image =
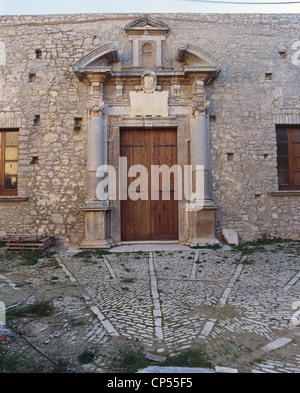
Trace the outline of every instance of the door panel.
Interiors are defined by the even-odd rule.
[[[151,169],[151,165],[166,165],[170,168],[177,163],[177,134],[175,129],[165,129],[163,130],[122,130],[121,135],[120,156],[128,158],[128,170],[133,165],[144,165],[148,171],[148,200],[139,199],[134,201],[129,198],[121,202],[121,232],[122,240],[178,240],[178,202],[174,198],[174,179],[172,174],[171,177],[170,187],[164,190],[161,175],[154,192],[158,195],[158,200],[151,200]],[[164,200],[162,195],[166,195],[170,192],[170,200]],[[131,183],[136,178],[128,178],[128,188]],[[140,189],[141,194],[146,190]]]

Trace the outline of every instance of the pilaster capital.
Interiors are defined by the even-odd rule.
[[[210,104],[210,101],[208,100],[204,100],[206,101],[194,101],[193,104],[193,115],[196,116],[206,115],[207,113],[208,108]]]
[[[89,116],[93,117],[94,116],[103,116],[104,114],[104,110],[105,108],[104,103],[90,103],[87,105],[88,109]]]
[[[91,85],[93,84],[97,84],[104,83],[104,82],[106,78],[106,74],[104,73],[90,73],[86,75],[87,80],[88,80]]]

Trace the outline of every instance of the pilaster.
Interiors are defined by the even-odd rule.
[[[193,91],[192,114],[190,119],[191,141],[191,151],[192,179],[192,185],[194,192],[190,201],[186,205],[186,211],[189,217],[190,233],[190,238],[189,242],[192,244],[207,243],[215,242],[215,212],[216,206],[212,200],[211,183],[211,167],[210,144],[209,122],[208,115],[208,109],[210,102],[206,96],[204,80],[195,79],[193,82]],[[200,180],[198,183],[196,179]]]
[[[81,245],[82,248],[109,248],[112,243],[109,239],[110,237],[110,212],[111,208],[108,200],[99,200],[97,193],[97,185],[103,178],[99,177],[97,171],[100,165],[107,165],[107,130],[104,123],[105,107],[103,87],[103,83],[105,79],[104,75],[95,74],[87,77],[90,83],[89,90],[89,100],[87,104],[88,118],[87,153],[87,193],[86,204],[81,209],[85,214],[85,238]]]

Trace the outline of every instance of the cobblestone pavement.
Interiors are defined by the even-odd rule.
[[[56,260],[55,275],[60,282],[73,288],[73,296],[61,296],[55,299],[55,306],[70,313],[75,310],[78,321],[85,315],[93,314],[80,339],[93,344],[105,343],[110,337],[124,337],[137,339],[153,352],[164,355],[175,354],[199,344],[205,344],[208,353],[217,364],[238,369],[245,372],[300,372],[299,338],[300,334],[300,248],[299,243],[288,243],[254,248],[243,253],[236,250],[187,249],[164,251],[130,252],[92,253],[86,258],[87,253],[68,250],[61,251],[55,255]],[[9,269],[0,276],[0,289],[6,287],[13,291],[14,273]],[[79,341],[74,322],[73,327],[64,332],[64,339],[74,343]],[[36,270],[27,280],[31,287],[40,285],[41,276]]]

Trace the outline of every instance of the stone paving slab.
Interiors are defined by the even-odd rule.
[[[215,361],[222,366],[257,372],[300,372],[299,342],[300,328],[291,322],[297,311],[293,305],[300,300],[300,283],[299,276],[300,264],[299,245],[275,249],[271,246],[246,255],[232,249],[194,249],[183,247],[176,250],[168,249],[163,245],[151,251],[139,248],[137,252],[92,252],[87,259],[80,250],[62,248],[55,256],[58,266],[47,267],[40,263],[36,268],[21,266],[15,261],[1,261],[0,290],[7,293],[6,302],[12,292],[19,298],[27,296],[30,287],[42,290],[45,281],[52,285],[53,276],[69,290],[68,294],[54,299],[55,307],[69,314],[75,313],[79,323],[81,315],[92,316],[82,330],[83,336],[79,337],[69,328],[64,337],[74,343],[80,341],[102,346],[110,337],[139,340],[146,347],[147,351],[164,357],[178,354],[204,344],[209,354],[214,354]],[[282,338],[286,339],[283,346],[273,344],[282,342]],[[272,351],[262,350],[273,345]]]
[[[67,269],[78,278],[79,283],[86,288],[91,298],[105,317],[115,328],[119,335],[137,339],[150,346],[156,344],[166,353],[176,353],[189,348],[199,341],[207,343],[217,341],[229,335],[233,340],[238,336],[253,337],[257,342],[257,349],[274,341],[286,331],[289,340],[295,341],[294,329],[291,325],[292,305],[299,298],[298,275],[300,259],[298,254],[275,253],[271,250],[253,255],[246,255],[229,250],[189,249],[182,247],[175,251],[173,245],[164,246],[145,245],[134,248],[137,252],[128,253],[123,251],[133,246],[122,246],[101,258],[96,258],[93,265],[85,264],[66,255],[61,257]],[[294,369],[299,369],[296,362]]]

